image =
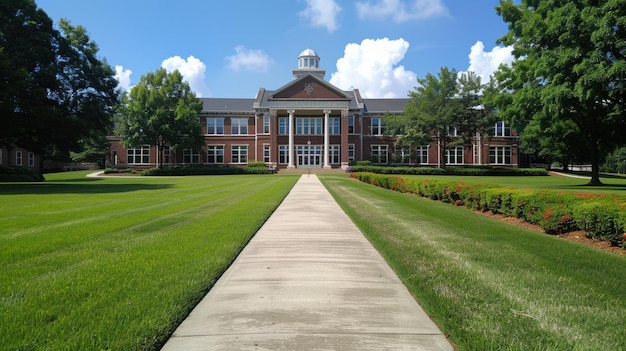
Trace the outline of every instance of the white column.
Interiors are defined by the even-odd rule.
[[[330,164],[329,163],[329,114],[332,112],[329,110],[325,110],[323,111],[324,115],[324,144],[323,151],[324,161],[323,168],[331,168]]]
[[[295,110],[288,110],[289,116],[289,137],[288,164],[288,168],[295,168],[294,161],[294,116]]]

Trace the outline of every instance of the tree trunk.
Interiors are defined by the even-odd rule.
[[[605,185],[600,181],[599,174],[599,155],[598,148],[597,146],[593,148],[592,153],[592,171],[591,178],[588,184],[586,185],[593,186],[598,186]]]

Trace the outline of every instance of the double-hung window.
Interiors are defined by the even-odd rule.
[[[354,123],[355,119],[354,116],[349,116],[348,119],[348,132],[349,134],[353,134],[354,132]]]
[[[132,164],[148,164],[150,161],[150,150],[149,146],[143,146],[138,148],[133,148],[127,149],[127,163]]]
[[[339,135],[340,133],[340,118],[336,117],[330,117],[329,120],[329,134],[334,135]]]
[[[464,149],[461,145],[456,147],[450,147],[446,149],[446,163],[449,164],[463,164],[463,153]]]
[[[505,137],[512,136],[511,129],[510,127],[505,125],[505,123],[501,121],[502,122],[497,122],[495,125],[494,132],[494,136],[499,137]]]
[[[183,163],[188,164],[198,164],[200,161],[200,153],[192,149],[184,149],[183,152]]]
[[[263,117],[263,134],[270,134],[270,117],[268,114],[264,114]]]
[[[231,162],[234,163],[247,163],[248,161],[248,146],[246,145],[232,145],[231,148]]]
[[[279,125],[278,126],[278,134],[281,135],[288,135],[289,133],[289,118],[285,117],[279,117],[278,120]]]
[[[224,118],[207,118],[207,134],[210,135],[223,135],[224,133]]]
[[[509,146],[494,146],[489,148],[489,163],[499,165],[508,165],[512,163],[512,148]]]
[[[340,162],[340,145],[329,145],[329,163],[334,164],[339,164]]]
[[[388,162],[388,145],[372,145],[371,148],[371,159],[372,163],[379,164],[387,164]]]
[[[222,145],[208,145],[207,148],[207,163],[212,164],[219,164],[224,163],[224,146]]]
[[[323,118],[296,118],[296,135],[322,135],[322,126]]]
[[[375,135],[379,136],[383,134],[383,130],[382,119],[380,118],[372,118],[371,121],[371,135]]]
[[[279,150],[278,160],[279,164],[287,164],[288,162],[288,152],[289,148],[288,145],[279,145]]]
[[[246,118],[231,118],[231,134],[236,135],[247,135],[248,133],[248,119]]]
[[[428,146],[426,145],[416,146],[416,152],[417,162],[420,164],[427,164],[428,162]]]
[[[16,151],[16,165],[21,166],[23,164],[23,160],[22,151]]]
[[[270,145],[264,144],[263,147],[263,156],[265,164],[270,162]]]
[[[31,152],[29,152],[28,155],[28,166],[33,167],[35,166],[35,154]]]

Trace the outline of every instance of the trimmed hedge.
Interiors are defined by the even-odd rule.
[[[0,182],[41,182],[45,180],[43,175],[35,173],[32,169],[27,167],[21,166],[0,166]]]
[[[147,176],[175,176],[198,175],[222,175],[241,174],[245,173],[245,169],[238,167],[214,167],[192,166],[168,166],[160,168],[154,168],[143,170],[140,175]]]
[[[443,168],[421,167],[382,166],[362,165],[351,166],[351,172],[367,172],[381,174],[394,174],[417,175],[452,175],[475,176],[548,176],[548,171],[543,168],[494,168],[486,166],[464,167],[449,167]]]
[[[586,231],[588,237],[610,241],[614,245],[626,248],[626,197],[614,194],[600,194],[574,193],[540,190],[517,189],[491,184],[470,184],[459,181],[435,179],[415,179],[364,172],[352,173],[351,177],[370,184],[396,191],[411,193],[475,210],[488,211],[506,216],[519,218],[529,223],[540,225],[547,234],[559,234],[579,230]]]
[[[168,166],[160,168],[154,168],[143,170],[140,175],[147,176],[175,176],[198,175],[222,175],[245,174],[268,174],[269,171],[264,162],[251,162],[245,167],[212,166]]]

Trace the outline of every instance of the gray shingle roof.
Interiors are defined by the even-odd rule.
[[[203,104],[203,111],[220,112],[248,112],[253,113],[254,111],[253,104],[256,99],[250,98],[199,98]]]
[[[387,112],[392,113],[403,113],[406,103],[411,100],[408,98],[396,98],[394,99],[363,99],[366,111],[370,113],[383,113]]]

